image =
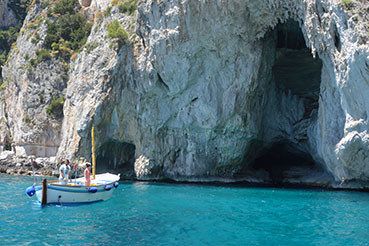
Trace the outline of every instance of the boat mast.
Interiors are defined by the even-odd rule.
[[[94,133],[94,127],[93,125],[91,130],[92,144],[92,162],[93,168],[92,166],[93,175],[92,179],[95,179],[96,167],[95,152],[95,148]]]

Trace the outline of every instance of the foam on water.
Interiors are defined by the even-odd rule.
[[[369,245],[369,194],[358,192],[260,188],[232,187],[134,182],[121,183],[110,200],[93,204],[69,207],[55,206],[41,207],[34,197],[30,198],[25,195],[24,190],[33,183],[33,177],[0,175],[0,245]]]

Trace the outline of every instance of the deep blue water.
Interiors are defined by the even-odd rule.
[[[0,245],[188,245],[192,246],[199,245],[369,245],[369,194],[358,192],[306,190],[270,188],[225,187],[217,186],[129,182],[122,182],[110,200],[92,204],[72,207],[50,206],[42,208],[36,201],[35,197],[28,198],[23,191],[34,182],[32,177],[0,175]]]

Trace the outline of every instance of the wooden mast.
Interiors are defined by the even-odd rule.
[[[92,168],[93,173],[92,171],[93,176],[92,179],[95,179],[96,169],[95,151],[95,147],[94,134],[94,127],[93,125],[91,130],[92,144],[92,166],[93,170]]]

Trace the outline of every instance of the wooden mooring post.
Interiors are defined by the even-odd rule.
[[[42,194],[41,201],[41,205],[46,205],[47,203],[47,179],[43,179],[42,182]]]

